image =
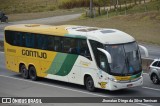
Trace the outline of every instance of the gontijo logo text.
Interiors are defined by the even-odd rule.
[[[46,59],[47,57],[47,53],[43,52],[41,52],[29,50],[22,49],[22,55],[27,56],[36,57]]]

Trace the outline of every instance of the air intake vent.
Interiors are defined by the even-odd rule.
[[[28,27],[36,27],[41,25],[38,24],[28,24],[24,26]]]
[[[80,29],[76,31],[86,32],[98,30],[97,28],[87,28],[85,29]]]
[[[116,31],[110,30],[103,30],[99,32],[103,33],[114,33]]]

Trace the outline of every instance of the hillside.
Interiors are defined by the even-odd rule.
[[[3,11],[8,14],[19,13],[25,13],[36,12],[51,11],[55,10],[56,8],[56,6],[58,2],[58,0],[0,0],[0,11]]]
[[[126,15],[122,14],[116,15],[118,14],[114,15],[111,12],[112,16],[107,17],[107,15],[103,15],[92,19],[90,18],[86,18],[82,17],[79,19],[63,23],[58,23],[61,24],[67,24],[80,25],[97,27],[112,28],[118,29],[128,33],[129,34],[136,38],[137,41],[147,43],[155,44],[160,45],[160,10],[157,9],[160,4],[160,0],[151,2],[145,4],[137,5],[127,10],[127,14]],[[147,6],[147,11],[144,11],[144,6]]]

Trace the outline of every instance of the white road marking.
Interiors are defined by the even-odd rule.
[[[160,89],[153,88],[147,87],[141,87],[143,88],[153,90],[160,91]]]
[[[153,60],[155,59],[151,58],[142,57],[142,59]]]
[[[152,105],[140,103],[137,103],[137,104],[145,106],[152,106]]]
[[[70,89],[71,88],[66,88],[58,86],[46,84],[38,82],[36,82],[28,80],[16,78],[8,76],[0,75],[0,77],[4,77],[18,80],[29,82],[42,85],[52,87],[63,89],[72,91],[82,93],[96,96],[101,97],[112,97],[110,96],[106,96],[92,93],[82,91],[78,90]],[[136,104],[146,106],[153,106],[151,105],[150,105],[142,103],[134,103]]]
[[[150,74],[148,73],[142,73],[148,75]]]
[[[4,53],[5,52],[0,52],[0,53]]]

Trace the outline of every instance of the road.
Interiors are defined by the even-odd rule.
[[[5,61],[3,52],[0,52],[0,96],[3,97],[49,97],[107,97],[111,98],[122,97],[160,97],[160,85],[154,85],[149,78],[148,74],[146,73],[142,76],[144,76],[144,82],[143,86],[139,87],[131,88],[115,91],[110,91],[98,89],[97,88],[96,92],[88,92],[84,87],[79,85],[62,82],[53,80],[45,79],[41,79],[37,81],[32,81],[28,79],[28,80],[21,78],[20,74],[12,72],[6,69],[4,61]],[[128,105],[132,106],[159,106],[159,104],[157,103],[135,103],[131,104]],[[126,106],[129,104],[116,104],[112,103],[107,105],[116,106]],[[78,104],[76,105],[84,106],[97,105],[95,104]],[[99,105],[106,106],[106,104],[97,104]],[[70,104],[66,104],[66,106],[70,106]],[[60,104],[56,104],[54,105],[58,105]]]

